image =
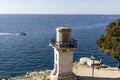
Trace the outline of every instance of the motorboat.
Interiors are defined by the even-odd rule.
[[[26,36],[26,33],[22,32],[20,32],[19,35],[22,36]]]

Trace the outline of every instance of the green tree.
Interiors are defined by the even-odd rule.
[[[120,19],[118,19],[114,21],[107,25],[105,32],[105,34],[100,35],[100,36],[96,42],[96,43],[98,46],[100,51],[102,51],[106,53],[106,54],[110,54],[111,55],[119,61],[120,64]]]

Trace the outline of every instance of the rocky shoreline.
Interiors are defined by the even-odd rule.
[[[90,79],[86,79],[86,76],[91,78],[91,72],[92,68],[91,67],[92,63],[89,58],[85,57],[82,58],[81,57],[79,62],[77,62],[73,63],[73,71],[76,75],[77,77],[78,75],[78,80],[88,80]],[[120,80],[120,71],[118,71],[116,67],[114,67],[116,68],[112,67],[102,64],[102,66],[98,65],[95,65],[95,77],[99,77],[100,79],[98,80]],[[27,71],[26,75],[22,76],[15,77],[7,79],[7,80],[50,80],[49,75],[50,77],[51,70],[48,70],[44,71],[38,71],[30,72],[28,73]],[[98,62],[100,61],[96,61],[96,64],[100,63]],[[107,79],[107,78],[111,78],[112,79]],[[6,80],[6,79],[2,79],[5,80]],[[114,72],[114,76],[113,74]],[[87,64],[88,63],[90,64]]]

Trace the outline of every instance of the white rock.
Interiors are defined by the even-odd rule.
[[[94,66],[99,66],[100,65],[100,61],[96,60],[94,60]],[[93,64],[93,60],[88,60],[87,63],[87,65],[92,66]]]
[[[91,59],[87,57],[83,57],[81,58],[80,59],[80,64],[82,64],[86,65],[88,60],[92,60]]]

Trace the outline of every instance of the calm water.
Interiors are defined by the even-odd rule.
[[[73,38],[77,40],[78,42],[78,46],[74,54],[74,61],[79,61],[79,58],[82,57],[86,56],[90,57],[94,52],[96,55],[98,60],[102,58],[104,63],[111,66],[115,66],[117,65],[117,61],[112,57],[104,54],[105,53],[100,53],[95,43],[97,41],[96,40],[100,34],[104,33],[105,28],[108,23],[120,17],[119,15],[103,15],[105,16],[99,15],[0,15],[0,78],[4,78],[16,76],[26,74],[24,73],[37,70],[41,70],[52,69],[53,67],[53,49],[50,47],[48,45],[51,39],[51,38],[55,37],[55,28],[59,26],[69,26],[73,30],[72,32]],[[20,32],[24,32],[27,33],[27,36],[21,36],[15,34]]]

